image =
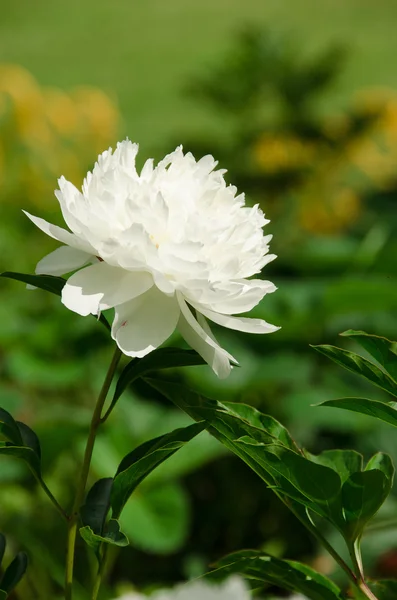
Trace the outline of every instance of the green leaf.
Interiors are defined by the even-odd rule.
[[[341,366],[352,372],[361,376],[390,394],[397,397],[397,384],[392,378],[373,363],[357,354],[333,346],[324,345],[320,346],[312,346],[314,349],[323,354]]]
[[[99,555],[99,550],[102,543],[124,547],[129,545],[129,541],[125,534],[121,531],[119,522],[115,519],[110,519],[106,526],[106,531],[101,535],[96,535],[88,525],[84,526],[79,530],[81,536],[84,540],[94,551],[97,556]]]
[[[35,453],[37,457],[39,462],[41,461],[41,449],[39,440],[35,432],[25,424],[17,420],[17,425],[20,432],[23,444],[27,447],[31,449]]]
[[[125,457],[120,464],[114,479],[111,495],[111,503],[113,514],[117,519],[128,499],[139,484],[160,464],[175,453],[179,449],[186,445],[189,441],[205,429],[205,423],[195,423],[187,427],[177,429],[170,433],[160,436],[141,445],[135,449]]]
[[[103,478],[94,483],[87,495],[85,503],[80,510],[81,517],[83,525],[89,527],[95,535],[103,535],[106,518],[110,508],[110,495],[113,482],[113,478]]]
[[[0,584],[0,589],[3,591],[8,593],[12,591],[19,582],[25,573],[28,565],[28,558],[25,552],[19,552],[11,563],[6,570]]]
[[[362,471],[363,467],[363,459],[362,455],[355,451],[351,450],[327,450],[318,455],[309,454],[308,452],[304,452],[314,462],[329,467],[337,472],[343,484],[353,473]]]
[[[0,408],[0,433],[15,445],[23,445],[22,435],[16,421],[13,418],[11,414],[4,409]]]
[[[38,288],[47,291],[56,295],[61,296],[62,290],[67,281],[64,278],[55,276],[45,275],[35,275],[12,272],[2,272],[0,276],[1,277],[7,278],[19,281]],[[110,332],[110,326],[105,317],[101,314],[99,318],[94,315],[96,320],[99,320]]]
[[[0,567],[3,559],[6,547],[6,540],[5,536],[1,533],[0,534]]]
[[[127,387],[140,377],[149,371],[189,366],[195,366],[207,364],[196,351],[170,347],[165,348],[160,348],[148,354],[141,359],[134,359],[129,362],[123,370],[119,377],[111,404],[107,412],[110,413],[118,400]]]
[[[326,401],[318,405],[319,406],[340,408],[354,412],[356,412],[371,416],[379,419],[396,427],[397,427],[397,409],[393,407],[397,404],[395,403],[390,403],[390,404],[374,400],[362,398],[343,398]]]
[[[40,480],[41,477],[41,453],[40,444],[37,435],[28,426],[21,422],[14,420],[10,413],[0,408],[0,430],[3,436],[10,440],[6,442],[0,442],[0,454],[8,455],[24,460]]]
[[[340,334],[341,336],[353,338],[386,370],[393,379],[397,382],[397,342],[389,340],[383,337],[370,334],[363,331],[348,330]]]
[[[393,465],[389,456],[378,452],[367,464],[365,471],[353,473],[344,483],[342,489],[342,498],[343,510],[346,523],[345,533],[351,541],[355,541],[361,534],[366,524],[374,515],[379,509],[389,494],[393,483],[394,471]]]
[[[174,382],[145,378],[146,382],[186,412],[195,420],[207,420],[207,430],[245,462],[277,493],[283,497],[303,521],[308,520],[304,506],[315,510],[321,515],[338,522],[342,523],[341,507],[336,503],[341,486],[340,478],[333,470],[311,462],[303,456],[284,427],[271,417],[263,415],[263,420],[258,414],[238,405],[221,403],[207,398]],[[261,423],[267,425],[267,430],[260,427]],[[324,489],[320,489],[324,476]],[[303,473],[308,466],[308,474]],[[286,464],[282,462],[286,456]],[[250,424],[249,418],[255,424]],[[335,498],[336,505],[332,504]],[[313,499],[318,499],[317,504]]]
[[[305,496],[314,502],[328,505],[331,501],[337,497],[341,488],[341,480],[335,470],[312,461],[280,445],[266,445],[247,437],[236,440],[237,443],[242,444],[247,448],[247,452],[251,454],[266,470],[269,470],[278,482],[281,489],[283,488],[283,483],[282,479],[277,479],[280,475],[287,480]]]
[[[25,274],[14,272],[2,272],[0,276],[6,278],[13,279],[44,290],[60,296],[63,288],[66,282],[64,278],[55,276],[45,275],[37,275]]]
[[[18,447],[11,444],[7,442],[2,442],[0,445],[0,454],[17,458],[24,460],[38,477],[41,478],[41,469],[40,460],[32,449],[24,446]]]
[[[378,600],[395,600],[397,597],[397,580],[380,580],[375,582],[369,582],[369,586],[376,596]]]
[[[217,570],[208,575],[212,578],[216,578],[237,573],[244,575],[248,578],[278,586],[291,592],[299,592],[311,600],[343,600],[342,592],[331,580],[304,564],[294,561],[277,559],[265,553],[255,551],[245,550],[228,555],[216,564]]]
[[[222,404],[230,411],[246,421],[252,426],[261,430],[265,430],[271,434],[277,440],[287,447],[295,451],[298,449],[296,444],[285,427],[279,422],[272,417],[264,414],[255,408],[247,404],[239,403],[223,402]]]

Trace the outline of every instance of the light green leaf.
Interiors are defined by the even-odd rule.
[[[124,547],[129,545],[129,541],[126,535],[121,531],[119,522],[114,519],[110,519],[105,528],[103,535],[96,535],[91,528],[87,525],[79,529],[81,536],[87,544],[89,546],[93,549],[96,555],[98,556],[101,543],[105,543],[118,546]]]
[[[120,464],[114,479],[111,495],[111,504],[114,518],[118,518],[128,499],[139,484],[160,464],[189,442],[193,438],[205,429],[205,423],[195,423],[187,427],[177,429],[172,432],[159,437],[144,443],[127,455]]]
[[[309,600],[343,600],[344,596],[339,588],[329,579],[308,566],[295,561],[277,559],[267,554],[256,551],[245,550],[228,555],[216,564],[217,570],[209,574],[210,578],[217,578],[237,573],[252,579],[280,587],[291,592],[298,592],[305,595]]]
[[[189,499],[182,485],[176,482],[170,482],[144,489],[140,488],[133,495],[124,508],[120,519],[123,529],[127,534],[133,545],[147,552],[158,554],[167,554],[175,552],[181,549],[188,533],[190,514],[190,506]]]
[[[361,376],[390,394],[397,397],[397,384],[392,378],[373,363],[357,354],[332,346],[323,345],[319,346],[312,346],[314,349],[323,354],[341,366],[352,372]]]
[[[367,333],[363,331],[348,330],[340,334],[342,336],[351,338],[357,341],[390,375],[397,383],[397,342],[389,340],[386,338]]]
[[[344,398],[326,401],[317,406],[334,407],[360,413],[377,418],[396,427],[397,427],[397,410],[395,407],[397,403],[386,403],[374,400],[363,398]]]

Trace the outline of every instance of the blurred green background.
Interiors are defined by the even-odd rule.
[[[141,144],[141,161],[149,155],[159,158],[180,143],[197,156],[211,152],[251,203],[259,202],[271,222],[265,232],[274,234],[272,249],[279,257],[263,274],[280,288],[253,313],[283,327],[275,335],[259,337],[219,330],[218,338],[242,363],[226,381],[219,381],[203,366],[169,374],[215,397],[248,402],[284,421],[298,440],[313,452],[336,447],[352,447],[368,455],[381,448],[397,459],[397,445],[390,430],[360,415],[310,406],[331,397],[372,394],[373,390],[315,355],[308,344],[336,343],[338,333],[351,327],[397,339],[396,233],[397,229],[397,72],[395,68],[397,4],[391,0],[299,0],[295,1],[221,0],[192,3],[175,0],[58,2],[17,0],[0,7],[0,269],[33,272],[36,262],[57,245],[27,222],[20,209],[60,222],[53,191],[61,174],[79,185],[99,152],[126,136]],[[334,567],[258,478],[204,433],[151,476],[128,503],[122,522],[132,546],[112,555],[104,598],[135,585],[146,590],[203,573],[212,561],[230,551],[246,547],[260,547],[276,555],[309,562],[325,573],[334,573]],[[1,285],[0,322],[1,405],[35,429],[42,442],[47,483],[64,504],[70,503],[91,410],[111,354],[110,342],[98,323],[67,312],[57,299],[6,280]],[[66,532],[23,465],[2,458],[0,465],[0,528],[8,537],[11,552],[22,547],[32,555],[32,567],[14,597],[25,600],[61,597]],[[125,396],[97,441],[92,479],[113,475],[121,458],[137,444],[189,421],[141,383]],[[397,578],[397,529],[388,528],[364,541],[365,559],[370,574]],[[79,544],[79,600],[86,599],[85,586],[95,563]],[[379,519],[395,514],[397,497],[388,504]]]

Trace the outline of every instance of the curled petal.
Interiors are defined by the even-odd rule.
[[[219,378],[225,378],[230,374],[231,370],[230,359],[232,359],[236,362],[225,350],[221,348],[212,335],[209,335],[197,321],[190,310],[181,294],[177,292],[178,302],[181,310],[181,314],[178,323],[178,329],[185,340],[192,348],[196,350],[211,367]]]
[[[215,312],[198,305],[194,307],[212,321],[224,327],[235,330],[250,333],[262,334],[275,332],[280,329],[280,327],[272,325],[261,319],[241,317],[236,317]]]

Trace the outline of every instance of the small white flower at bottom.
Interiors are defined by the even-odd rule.
[[[245,582],[240,577],[234,576],[219,584],[212,584],[202,581],[194,581],[184,584],[179,585],[171,589],[157,591],[149,597],[132,592],[132,593],[124,595],[116,600],[153,600],[250,600],[251,596],[249,589]]]

